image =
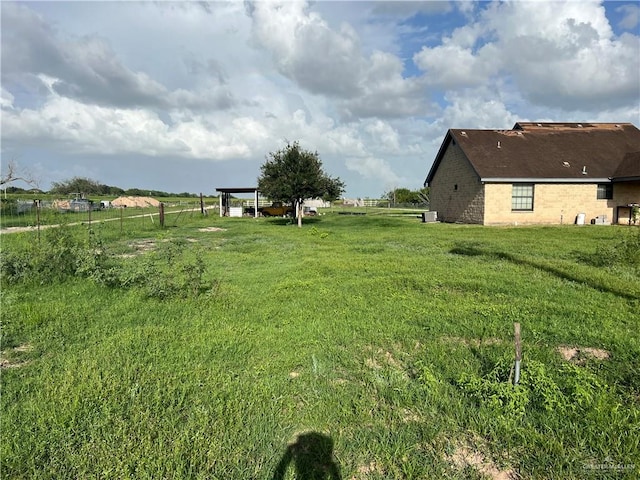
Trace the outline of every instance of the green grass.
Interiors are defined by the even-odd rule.
[[[300,230],[284,219],[193,218],[176,228],[141,230],[124,235],[107,223],[94,228],[122,271],[144,271],[145,261],[157,254],[156,288],[176,277],[203,284],[193,291],[178,282],[177,292],[165,299],[141,287],[106,287],[88,279],[2,284],[2,349],[7,368],[2,369],[0,477],[5,478],[147,478],[279,479],[278,465],[298,453],[283,478],[292,478],[314,462],[289,445],[301,432],[318,432],[316,448],[333,446],[333,455],[318,454],[326,473],[337,465],[342,479],[410,478],[479,478],[491,469],[516,472],[524,478],[636,478],[640,472],[639,340],[640,288],[637,266],[623,263],[595,267],[598,249],[614,248],[632,229],[588,226],[495,228],[421,223],[415,215],[391,216],[371,208],[362,216],[329,214],[307,219]],[[510,385],[513,322],[521,322],[524,354],[521,385]],[[579,365],[564,360],[557,351],[559,345],[605,349],[610,358],[599,360],[587,356]],[[3,256],[35,240],[33,233],[2,235]],[[207,266],[201,278],[180,277],[196,256]],[[484,458],[483,465],[466,465],[458,459],[464,449]],[[79,238],[87,235],[86,227],[73,227]],[[153,250],[140,253],[141,240]],[[212,225],[224,231],[199,231]],[[160,263],[163,254],[174,263]]]

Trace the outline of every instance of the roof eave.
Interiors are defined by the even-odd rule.
[[[612,182],[612,178],[538,178],[530,177],[532,178],[514,177],[483,177],[480,182],[489,183],[566,183],[608,183]]]
[[[449,129],[446,135],[444,140],[441,145],[435,160],[422,186],[428,186],[431,182],[441,162],[445,152],[449,145],[452,140],[456,141],[456,145],[458,145],[462,152],[465,156],[470,166],[477,176],[480,179],[480,174],[460,143],[460,142],[455,139],[452,129]]]
[[[616,177],[612,178],[612,182],[618,183],[619,182],[638,181],[640,181],[640,176],[624,176],[622,177]]]
[[[426,188],[428,184],[430,184],[441,161],[445,151],[452,137],[450,128],[449,129],[439,149],[435,159],[433,163],[423,184]]]

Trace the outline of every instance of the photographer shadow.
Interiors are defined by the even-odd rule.
[[[307,432],[298,435],[295,442],[288,445],[286,450],[280,461],[276,467],[271,480],[284,480],[287,471],[292,463],[295,469],[295,478],[298,480],[341,480],[339,469],[334,457],[333,450],[333,440],[329,437],[323,434],[316,432]]]

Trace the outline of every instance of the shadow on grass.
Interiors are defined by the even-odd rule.
[[[268,220],[269,223],[275,225],[297,225],[297,219],[290,217],[269,217]],[[321,222],[321,219],[317,217],[305,217],[302,221],[302,226],[309,225],[318,224],[316,223]]]
[[[286,450],[277,466],[272,476],[272,480],[284,480],[287,471],[293,462],[295,470],[295,478],[299,480],[341,480],[339,469],[333,454],[333,440],[329,437],[323,434],[316,432],[307,432],[298,435],[295,442],[288,445]]]
[[[544,262],[527,259],[502,251],[494,251],[483,248],[478,243],[458,243],[449,252],[453,254],[475,257],[479,256],[501,260],[505,260],[518,265],[530,267],[544,271],[564,280],[581,283],[599,291],[613,294],[621,298],[628,300],[639,300],[639,297],[632,292],[626,291],[607,285],[595,278],[584,275],[582,276],[567,271],[559,267],[550,265]]]

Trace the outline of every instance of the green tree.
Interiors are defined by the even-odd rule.
[[[78,193],[83,195],[102,194],[103,186],[97,181],[84,177],[72,177],[74,178],[59,182],[52,182],[52,186],[51,193],[62,194]]]
[[[322,163],[317,152],[313,153],[300,147],[299,142],[289,143],[285,148],[269,153],[261,169],[261,175],[258,179],[258,188],[263,195],[274,201],[280,201],[298,206],[297,216],[299,228],[302,222],[302,206],[304,199],[313,198],[322,198],[328,201],[337,199],[344,192],[345,184],[338,178],[327,175],[322,168]]]
[[[396,204],[428,205],[429,201],[429,188],[426,187],[416,191],[412,191],[406,188],[397,188],[384,194],[384,198],[388,199],[391,203]]]

